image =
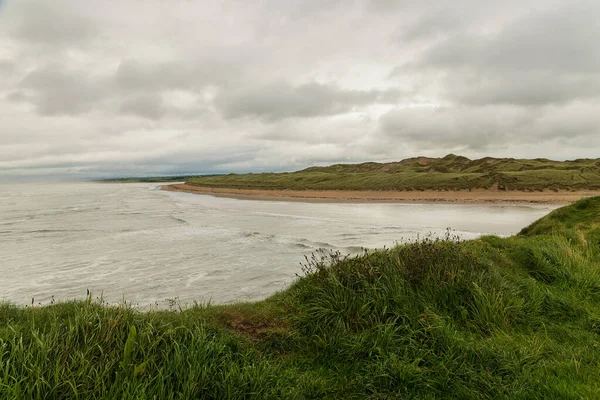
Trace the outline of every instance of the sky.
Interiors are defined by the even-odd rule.
[[[437,157],[452,153],[474,158],[484,156],[565,159],[600,157],[600,1],[526,0],[458,0],[454,2],[427,0],[100,0],[0,0],[0,179],[65,177],[70,178],[294,170],[313,165],[375,161],[391,161],[420,155]]]

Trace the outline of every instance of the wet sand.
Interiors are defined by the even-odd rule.
[[[212,188],[186,184],[172,184],[162,186],[161,190],[210,195],[220,197],[255,200],[297,201],[316,202],[357,202],[361,203],[376,202],[434,203],[495,204],[570,204],[584,197],[600,196],[600,191],[555,191],[532,192],[487,190],[481,189],[470,191],[348,191],[326,190],[264,190],[221,188]]]

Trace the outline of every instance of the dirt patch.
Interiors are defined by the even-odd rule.
[[[252,341],[264,341],[272,334],[276,332],[280,332],[286,329],[286,325],[284,321],[280,319],[274,319],[255,316],[250,316],[237,312],[233,312],[222,315],[221,322],[225,327],[245,336],[249,337]]]
[[[427,166],[431,164],[432,162],[433,161],[429,158],[425,157],[418,157],[418,164],[422,166]]]

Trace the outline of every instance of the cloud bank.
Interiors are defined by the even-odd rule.
[[[439,1],[338,0],[241,2],[234,0],[127,0],[98,2],[74,0],[5,0],[0,7],[0,170],[0,178],[28,176],[98,177],[102,176],[290,170],[314,164],[395,160],[416,155],[439,156],[452,152],[472,156],[545,157],[559,159],[600,156],[600,26],[598,1],[458,1],[449,6]]]

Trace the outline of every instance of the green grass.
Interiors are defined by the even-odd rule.
[[[469,241],[429,238],[390,249],[372,251],[351,259],[334,254],[308,258],[298,279],[290,288],[261,302],[219,306],[193,307],[181,310],[140,312],[124,306],[110,307],[91,301],[60,303],[46,306],[22,308],[6,304],[0,306],[0,399],[196,399],[404,399],[593,399],[600,391],[600,196],[556,210],[509,239],[488,236]]]
[[[542,159],[529,160],[488,158],[472,160],[459,156],[449,155],[443,158],[431,158],[419,157],[392,163],[339,164],[326,167],[313,167],[300,171],[288,173],[236,174],[193,177],[186,179],[187,183],[205,187],[272,190],[467,190],[496,188],[500,190],[534,191],[549,190],[600,190],[600,159],[584,159],[561,162]]]

